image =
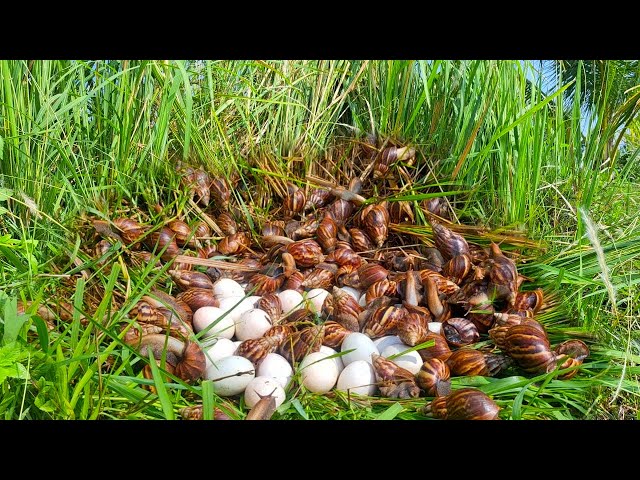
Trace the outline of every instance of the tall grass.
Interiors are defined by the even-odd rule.
[[[413,144],[419,152],[415,165],[408,167],[417,181],[402,193],[413,194],[449,189],[465,192],[449,197],[461,222],[514,229],[542,242],[547,250],[524,252],[535,259],[520,269],[561,300],[547,319],[556,338],[574,328],[598,336],[602,353],[587,368],[594,375],[566,382],[549,379],[545,392],[536,395],[529,379],[516,379],[486,386],[514,416],[585,417],[606,415],[601,405],[615,391],[633,405],[636,393],[637,340],[639,234],[635,219],[636,187],[631,181],[635,152],[624,170],[617,167],[618,135],[637,113],[637,91],[632,91],[610,124],[597,111],[585,128],[578,94],[567,107],[567,86],[543,94],[541,81],[532,84],[530,61],[1,61],[0,64],[0,307],[6,346],[13,345],[16,362],[26,368],[3,380],[0,413],[7,418],[168,418],[175,409],[203,396],[202,388],[172,381],[154,395],[140,387],[162,380],[143,380],[136,371],[142,360],[122,345],[114,328],[127,311],[111,311],[110,298],[96,300],[100,316],[84,327],[80,322],[94,282],[126,298],[129,309],[158,277],[152,270],[101,269],[81,252],[87,215],[102,217],[159,204],[186,209],[184,199],[176,197],[178,182],[173,170],[178,159],[201,165],[220,176],[240,175],[240,191],[255,182],[261,194],[249,209],[258,216],[275,202],[266,192],[282,193],[285,180],[324,172],[345,159],[338,154],[327,161],[338,136],[361,137],[369,132]],[[72,320],[63,330],[47,333],[36,316],[16,314],[10,307],[17,297],[37,301],[56,297],[61,290],[68,292],[77,308]],[[341,405],[339,416],[371,418],[390,406],[382,402],[361,411],[339,397],[326,400],[304,394],[289,401],[280,410],[281,416],[323,418]],[[605,259],[617,297],[613,306],[598,258]],[[72,286],[70,277],[88,266],[93,274]],[[594,219],[590,240],[579,209]],[[15,344],[7,334],[8,324],[19,326]],[[615,78],[604,79],[603,89],[611,88]],[[594,248],[593,235],[599,235],[600,249]],[[408,405],[399,417],[412,416]]]

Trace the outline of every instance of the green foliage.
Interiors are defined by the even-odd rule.
[[[179,181],[173,170],[178,159],[203,166],[216,175],[240,177],[236,196],[251,187],[255,204],[241,206],[249,216],[260,216],[278,204],[285,180],[311,175],[340,178],[348,173],[347,152],[334,148],[344,137],[362,139],[368,132],[413,145],[419,154],[414,165],[404,165],[416,182],[404,185],[397,197],[419,203],[444,191],[461,222],[519,231],[545,245],[546,252],[512,246],[527,258],[519,270],[555,297],[556,305],[542,318],[554,343],[576,333],[587,339],[594,355],[571,381],[556,380],[557,371],[545,378],[456,379],[454,387],[472,384],[495,396],[503,418],[616,418],[605,405],[614,401],[637,405],[637,391],[640,232],[638,222],[637,119],[640,91],[637,87],[637,62],[567,62],[554,73],[553,88],[536,78],[535,65],[527,61],[142,61],[0,61],[0,304],[2,343],[0,350],[1,389],[0,414],[7,418],[173,418],[177,409],[203,400],[206,407],[221,406],[237,419],[247,414],[245,406],[230,406],[212,392],[209,384],[185,385],[151,362],[153,380],[142,378],[140,367],[149,362],[123,343],[120,328],[132,307],[162,275],[149,264],[138,270],[121,263],[121,244],[108,251],[110,271],[82,252],[86,216],[106,218],[158,204],[188,212],[187,199],[177,193]],[[416,410],[425,402],[355,399],[339,393],[321,397],[296,389],[273,418],[423,418]],[[37,315],[38,307],[57,299],[61,290],[72,305],[71,320],[54,319],[53,328]],[[96,283],[104,292],[92,318],[86,318],[87,302]],[[17,314],[18,301],[32,301],[23,314]],[[112,311],[113,298],[126,299],[120,310]]]

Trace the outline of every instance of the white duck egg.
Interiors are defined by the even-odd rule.
[[[372,363],[371,354],[374,353],[379,354],[379,352],[372,340],[365,334],[358,332],[354,332],[349,334],[345,337],[341,346],[341,352],[348,350],[355,349],[354,351],[347,353],[341,357],[346,368],[353,361],[363,360],[369,363]]]
[[[213,288],[213,292],[215,296],[219,299],[230,297],[243,297],[245,294],[245,292],[241,285],[236,281],[229,278],[220,278],[214,283]]]
[[[212,363],[232,355],[235,353],[236,347],[232,341],[223,337],[219,337],[215,339],[215,343],[208,347],[206,347],[205,354],[206,368],[213,364]]]
[[[348,293],[357,301],[360,299],[361,293],[360,291],[352,287],[346,286],[342,287],[340,289],[347,293]]]
[[[244,395],[245,404],[250,408],[256,405],[261,398],[267,396],[272,395],[275,399],[276,408],[278,408],[284,401],[286,397],[285,391],[275,378],[264,376],[257,376],[252,380],[250,381],[245,390]]]
[[[259,364],[256,372],[258,376],[272,377],[284,388],[286,388],[293,375],[293,371],[292,367],[284,357],[276,353],[269,353]]]
[[[428,326],[429,331],[436,334],[441,335],[443,334],[442,327],[442,323],[440,322],[430,322],[429,321]]]
[[[337,381],[339,374],[338,368],[333,359],[326,359],[327,355],[321,352],[315,352],[305,356],[302,360],[299,367],[301,378],[301,383],[310,391],[316,393],[327,393],[333,388]]]
[[[221,300],[219,306],[222,310],[227,311],[234,323],[238,323],[241,315],[247,311],[253,309],[256,303],[261,297],[251,296],[245,298],[239,297],[227,297]]]
[[[235,340],[237,341],[233,341],[236,351],[237,349],[242,342],[243,344],[243,341],[239,340]],[[235,349],[234,352],[235,354]]]
[[[301,293],[295,290],[289,289],[281,291],[277,294],[280,300],[283,314],[286,314],[292,311],[302,308],[304,305],[304,299]]]
[[[235,334],[237,339],[240,340],[256,339],[262,337],[267,330],[272,327],[268,314],[260,309],[253,308],[241,314],[236,324]]]
[[[346,366],[339,376],[336,387],[337,390],[348,392],[350,394],[355,394],[371,396],[376,392],[376,380],[374,368],[371,364],[363,360],[357,360]]]
[[[398,335],[387,335],[374,340],[373,339],[374,346],[375,344],[380,353],[388,346],[394,344],[403,344],[403,342]]]
[[[314,313],[320,313],[324,302],[329,293],[326,289],[315,288],[306,293],[306,297],[308,308]]]
[[[336,355],[338,352],[332,348],[324,345],[323,344],[320,348],[319,353],[323,353],[327,356]],[[341,372],[344,368],[344,364],[340,355],[331,359],[335,361],[338,368],[338,371]]]
[[[235,325],[233,320],[221,309],[217,307],[205,306],[198,309],[194,312],[192,321],[195,332],[199,332],[213,325],[204,335],[204,338],[213,337],[221,337],[230,339],[234,336],[235,330]]]
[[[255,370],[253,364],[247,359],[243,357],[232,355],[221,359],[210,366],[205,372],[206,379],[212,380],[213,389],[215,393],[221,396],[232,396],[242,393],[250,382],[255,378]]]
[[[360,297],[358,302],[361,307],[366,307],[367,304],[366,299],[366,292],[360,296]]]
[[[421,367],[424,363],[421,357],[417,351],[412,351],[392,359],[391,360],[397,365],[406,369],[415,375],[419,372]],[[381,352],[382,356],[386,358],[404,351],[411,348],[402,342],[401,344],[395,344],[389,345]]]

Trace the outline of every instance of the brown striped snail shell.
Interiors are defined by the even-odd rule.
[[[158,253],[162,251],[161,257],[163,261],[168,262],[181,252],[175,240],[175,233],[167,227],[161,227],[160,229],[152,232],[144,238],[144,245],[153,253]]]
[[[574,339],[563,342],[555,347],[554,352],[556,355],[556,361],[559,369],[563,369],[581,365],[588,356],[590,352],[588,347],[584,342]],[[573,377],[578,373],[578,369],[575,369],[557,377],[559,379],[569,379]]]
[[[429,334],[428,323],[431,316],[409,311],[396,326],[396,334],[406,345],[413,346],[423,343]]]
[[[424,362],[416,376],[416,384],[424,391],[425,395],[431,397],[448,395],[451,391],[450,372],[449,368],[445,362],[435,357]]]
[[[209,183],[209,188],[210,194],[214,201],[216,206],[220,210],[225,211],[229,209],[229,202],[231,194],[229,186],[225,180],[221,178],[215,178]]]
[[[454,232],[437,221],[431,220],[431,224],[433,232],[435,247],[439,250],[446,261],[458,255],[469,254],[469,246],[466,240],[459,234]]]
[[[284,228],[284,222],[278,221],[274,222],[269,222],[265,223],[261,231],[262,236],[267,237],[271,236],[280,237],[284,237],[286,234]]]
[[[446,340],[443,336],[429,332],[422,340],[421,344],[430,341],[435,343],[431,346],[422,348],[417,350],[424,362],[425,361],[431,358],[438,358],[444,361],[448,359],[452,352]]]
[[[514,305],[518,288],[518,273],[514,262],[503,254],[497,244],[492,243],[490,247],[490,254],[489,283],[489,292],[494,294],[495,298],[500,299],[506,299],[511,306]]]
[[[325,300],[323,307],[323,314],[331,317],[331,319],[342,325],[346,328],[354,332],[359,332],[361,326],[358,320],[363,309],[353,297],[348,293],[335,286],[334,286],[330,295]]]
[[[289,363],[293,364],[301,360],[305,356],[311,353],[319,351],[324,337],[324,325],[316,325],[304,328],[290,335],[278,348],[278,353],[284,357]]]
[[[494,377],[498,375],[505,369],[512,364],[512,360],[508,357],[504,355],[483,352],[472,348],[464,347],[453,352],[446,362],[450,370],[452,376],[481,376]]]
[[[459,285],[465,280],[472,269],[472,263],[469,254],[462,254],[452,257],[443,267],[442,274],[450,280]]]
[[[184,301],[191,309],[193,311],[205,306],[219,307],[219,300],[214,295],[212,289],[208,288],[190,287],[176,295],[176,299]]]
[[[544,299],[543,290],[539,288],[532,291],[517,292],[514,304],[511,309],[514,311],[531,311],[536,314],[542,306]]]
[[[231,215],[227,212],[221,212],[216,219],[216,223],[225,236],[235,235],[238,231],[238,226],[236,222]]]
[[[428,278],[432,280],[435,284],[438,290],[438,292],[446,296],[450,296],[458,292],[461,288],[455,283],[448,279],[442,275],[432,270],[426,269],[419,271],[420,279],[424,284]]]
[[[316,232],[316,240],[322,248],[325,253],[329,253],[335,250],[337,242],[337,225],[331,216],[325,215],[319,225]]]
[[[285,290],[289,289],[291,290],[295,290],[301,293],[304,291],[304,286],[302,285],[304,281],[304,274],[300,271],[295,271],[285,280],[282,289]]]
[[[336,263],[339,267],[347,266],[351,266],[357,270],[364,262],[363,258],[351,248],[351,246],[346,247],[342,246],[336,246],[336,248],[331,254],[327,256],[326,261],[331,261]]]
[[[297,186],[290,182],[287,182],[286,186],[287,192],[283,201],[283,213],[287,216],[291,217],[302,212],[303,209],[306,202],[304,191]]]
[[[334,201],[327,207],[326,214],[330,215],[338,226],[344,225],[353,213],[355,207],[352,202],[344,200],[339,198]]]
[[[427,414],[439,419],[450,420],[495,420],[499,419],[499,415],[500,407],[488,396],[479,390],[471,388],[464,388],[452,392],[448,395],[435,398],[432,402],[421,409],[421,413]]]
[[[555,368],[555,354],[551,349],[547,336],[537,328],[528,324],[519,324],[509,328],[504,338],[504,348],[506,353],[513,358],[519,367],[526,372],[535,374],[546,373]]]
[[[389,271],[380,265],[375,263],[368,263],[361,265],[358,269],[358,275],[360,282],[361,287],[365,289],[369,288],[373,284],[379,281],[386,279],[389,274]]]
[[[492,303],[488,303],[475,306],[467,313],[466,318],[472,321],[480,333],[487,333],[493,325],[495,321],[495,309]]]
[[[313,189],[310,194],[304,206],[304,210],[305,212],[310,210],[322,208],[329,204],[329,203],[333,197],[332,193],[326,189]]]
[[[363,222],[364,229],[375,246],[379,248],[383,245],[387,238],[388,234],[388,228],[390,220],[386,202],[373,206],[373,208],[367,212]]]
[[[367,322],[364,326],[363,333],[373,339],[389,334],[394,331],[399,322],[401,322],[407,311],[403,308],[397,308],[393,306],[389,306],[379,308],[373,311]]]
[[[213,289],[213,283],[207,274],[196,271],[184,270],[169,270],[168,272],[173,281],[180,289],[184,291],[190,288]]]
[[[197,380],[204,372],[206,366],[206,362],[204,353],[196,343],[185,341],[172,337],[168,337],[163,334],[153,334],[143,336],[135,346],[139,349],[139,354],[143,357],[148,358],[150,351],[156,360],[160,360],[164,357],[167,365],[171,367],[170,372],[187,382]]]
[[[219,241],[217,247],[219,252],[223,255],[235,255],[245,251],[251,245],[251,239],[248,233],[244,232],[238,232],[234,234],[226,236]]]
[[[460,317],[454,317],[442,322],[443,333],[449,345],[459,347],[471,344],[477,342],[479,339],[479,333],[477,327],[468,319]]]
[[[335,264],[320,263],[314,268],[304,273],[304,279],[302,284],[305,288],[310,289],[318,288],[327,289],[331,287],[334,283],[335,275],[338,269]]]
[[[324,337],[322,344],[323,345],[336,349],[340,347],[345,337],[353,332],[340,324],[334,321],[327,321],[324,323],[325,329]]]
[[[363,230],[354,227],[349,229],[349,234],[351,238],[351,244],[355,252],[362,252],[372,250],[374,247],[373,243],[367,234]]]
[[[372,362],[381,395],[390,398],[418,398],[420,390],[411,372],[399,366],[392,361],[376,353],[372,353]]]
[[[113,222],[120,232],[120,235],[126,246],[132,247],[136,246],[138,242],[147,231],[150,228],[139,223],[135,220],[131,218],[116,218]]]
[[[382,151],[378,156],[374,164],[373,174],[375,179],[384,178],[388,173],[390,167],[397,161],[409,160],[415,156],[415,149],[407,146],[404,147],[390,146],[382,150]]]
[[[365,294],[366,303],[368,304],[377,298],[384,296],[389,296],[394,295],[397,289],[397,283],[393,281],[386,278],[376,282],[369,286],[366,291]]]
[[[174,232],[177,245],[181,247],[186,246],[188,241],[193,247],[195,245],[192,239],[192,230],[186,222],[177,219],[168,223],[167,227]]]
[[[388,208],[389,214],[390,222],[396,224],[404,223],[413,224],[415,220],[412,208],[410,203],[406,201],[395,201],[390,203]]]
[[[270,353],[275,353],[279,346],[278,339],[271,336],[264,336],[256,339],[249,339],[242,342],[238,347],[234,354],[249,359],[255,366]]]
[[[312,267],[323,261],[325,257],[322,253],[322,250],[320,246],[315,240],[309,239],[302,239],[289,244],[286,247],[287,252],[293,256],[296,264],[299,268]]]
[[[263,337],[270,337],[279,345],[283,343],[288,337],[296,331],[294,326],[290,324],[275,324],[266,331]]]
[[[281,303],[279,296],[274,292],[263,294],[257,304],[257,307],[267,313],[273,324],[276,325],[278,324],[283,313]]]
[[[315,236],[322,220],[313,217],[309,217],[306,221],[302,222],[298,222],[298,225],[289,233],[289,237],[295,240],[298,240]],[[287,233],[287,229],[285,226],[285,230]]]
[[[251,291],[253,295],[261,296],[270,293],[276,292],[284,284],[285,278],[284,273],[280,273],[274,276],[256,272],[250,278],[247,287],[247,291]]]

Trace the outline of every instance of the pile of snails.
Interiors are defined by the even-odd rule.
[[[542,290],[520,291],[524,278],[518,274],[516,263],[493,242],[487,249],[471,244],[455,231],[442,198],[431,199],[423,210],[433,231],[432,246],[416,245],[416,238],[393,231],[393,225],[412,224],[414,206],[410,202],[368,199],[363,194],[365,181],[356,176],[346,185],[287,181],[286,194],[268,221],[247,223],[244,211],[232,204],[232,182],[210,176],[204,169],[180,164],[178,168],[183,188],[192,195],[192,204],[199,206],[199,218],[190,223],[177,219],[162,225],[151,225],[137,219],[123,217],[94,222],[97,240],[92,255],[100,260],[119,240],[131,261],[139,265],[169,263],[165,285],[172,295],[155,286],[134,305],[121,327],[123,340],[147,360],[153,356],[166,372],[188,383],[210,379],[218,396],[243,397],[246,406],[273,411],[295,390],[304,389],[321,395],[336,390],[355,395],[407,398],[428,397],[420,412],[441,419],[497,419],[501,408],[488,396],[475,388],[451,389],[451,377],[466,375],[499,376],[507,370],[534,375],[560,370],[557,379],[573,377],[590,350],[581,340],[571,340],[552,346],[543,325],[535,319],[544,302]],[[387,182],[395,164],[413,159],[415,149],[394,145],[371,149],[368,183]],[[202,418],[202,406],[184,409],[182,418]],[[147,363],[142,372],[151,379],[151,369]],[[215,418],[226,418],[226,413],[216,410]],[[483,340],[481,349],[473,346]],[[262,415],[252,411],[251,418]]]

